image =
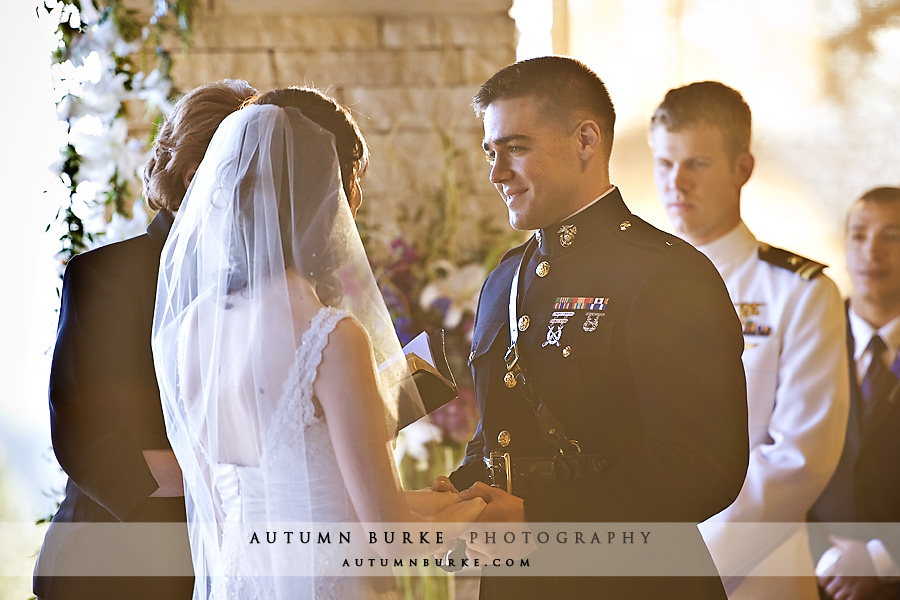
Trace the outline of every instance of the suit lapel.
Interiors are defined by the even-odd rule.
[[[848,356],[851,364],[850,373],[850,407],[844,453],[852,453],[852,457],[858,456],[862,433],[862,412],[863,408],[862,395],[853,358],[855,354],[855,341],[853,337],[848,314],[847,323],[847,336]],[[849,308],[849,304],[845,302],[845,308]]]
[[[147,233],[157,249],[161,251],[164,245],[174,220],[174,214],[166,209],[161,209],[153,219],[147,229]]]

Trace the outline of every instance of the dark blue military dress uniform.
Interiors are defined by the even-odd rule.
[[[700,522],[728,506],[740,491],[748,463],[747,409],[740,324],[719,274],[705,256],[678,238],[660,231],[630,213],[617,189],[566,221],[536,232],[537,248],[521,270],[522,288],[517,318],[519,352],[534,390],[563,425],[568,438],[577,440],[584,456],[603,458],[587,468],[530,482],[513,478],[513,493],[522,497],[529,522]],[[543,438],[531,406],[517,387],[507,388],[505,355],[509,344],[509,303],[511,282],[528,244],[509,251],[485,282],[479,303],[470,356],[481,419],[462,466],[450,478],[459,490],[487,477],[483,460],[494,450],[507,452],[513,457],[542,457],[551,461],[560,451]],[[518,578],[486,576],[482,582],[482,598],[588,597],[593,598],[725,598],[718,578],[670,577]],[[684,551],[711,562],[699,533],[684,542]]]

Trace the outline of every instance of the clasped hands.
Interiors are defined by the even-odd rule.
[[[878,600],[889,597],[892,592],[878,577],[864,541],[836,536],[828,536],[833,545],[829,552],[833,560],[829,565],[822,565],[817,569],[819,586],[834,600]]]
[[[522,534],[529,530],[525,515],[523,500],[503,490],[478,482],[461,492],[456,489],[447,477],[442,476],[437,478],[429,489],[405,493],[410,505],[410,509],[424,516],[423,509],[430,512],[426,515],[430,521],[448,523],[444,543],[448,545],[448,550],[436,553],[436,558],[445,558],[456,545],[456,539],[466,541],[466,558],[488,565],[493,559],[521,558],[534,551],[534,541],[524,541],[532,536]],[[522,524],[510,527],[510,524]]]

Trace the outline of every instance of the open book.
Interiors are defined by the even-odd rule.
[[[403,350],[423,406],[409,399],[400,402],[398,418],[398,429],[401,429],[425,415],[430,413],[458,396],[458,389],[449,367],[445,353],[443,329],[431,333],[423,332],[406,345]]]

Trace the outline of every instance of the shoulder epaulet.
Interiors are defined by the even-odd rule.
[[[759,259],[777,267],[782,268],[797,274],[802,280],[811,280],[820,274],[828,266],[783,249],[777,248],[761,242],[758,252]]]

